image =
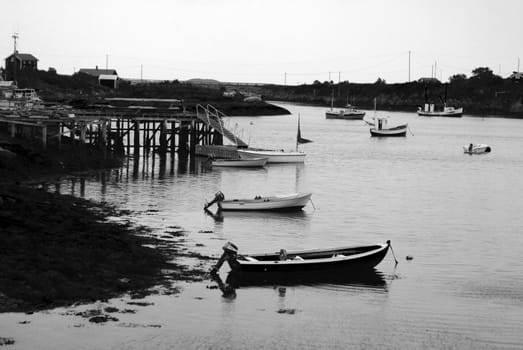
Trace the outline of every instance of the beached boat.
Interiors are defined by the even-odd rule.
[[[213,200],[205,204],[204,209],[208,208],[215,203],[217,203],[219,210],[248,210],[261,211],[265,210],[282,211],[300,210],[308,203],[313,193],[305,192],[307,193],[294,193],[286,195],[264,196],[257,195],[252,199],[226,199],[222,192],[217,192]]]
[[[15,87],[15,85],[10,85],[7,87],[0,89],[0,110],[13,111],[28,110],[40,108],[42,107],[42,100],[38,96],[35,90],[27,88],[21,89]]]
[[[440,95],[441,103],[442,101],[443,106],[442,110],[436,110],[434,103],[428,103],[428,96],[427,87],[425,87],[425,102],[423,107],[418,107],[417,113],[419,116],[442,117],[462,117],[463,112],[463,108],[458,108],[447,106],[447,84],[445,84],[445,93],[443,100]]]
[[[267,158],[267,163],[303,163],[305,159],[306,154],[302,152],[296,151],[272,150],[250,149],[238,149],[238,153],[241,159]]]
[[[233,244],[229,242],[223,246],[223,254],[211,271],[215,273],[219,270],[223,263],[227,261],[233,271],[244,273],[261,275],[284,274],[291,276],[333,272],[346,273],[354,273],[371,270],[383,260],[390,247],[390,240],[386,243],[325,249],[319,249],[295,251],[287,251],[283,248],[278,252],[259,254],[239,254],[238,248]]]
[[[356,109],[349,104],[345,108],[337,109],[333,109],[331,106],[331,109],[326,111],[326,119],[333,119],[356,120],[361,120],[365,117],[365,112]]]
[[[475,144],[469,143],[471,144],[465,145],[463,147],[464,153],[471,154],[480,154],[487,153],[491,152],[491,147],[485,144]]]
[[[263,167],[267,162],[269,158],[257,158],[243,159],[212,159],[211,163],[213,167]]]

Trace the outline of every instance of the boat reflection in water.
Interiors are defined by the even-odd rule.
[[[301,221],[304,219],[308,219],[309,217],[306,212],[302,210],[296,211],[286,211],[282,212],[272,211],[224,211],[219,209],[214,212],[206,208],[204,210],[205,214],[213,218],[217,222],[223,222],[225,218],[239,218],[249,220],[255,220],[257,221],[266,219],[269,220],[292,221]]]
[[[252,273],[247,274],[230,270],[224,282],[218,273],[211,273],[211,279],[216,282],[218,287],[221,290],[223,298],[232,299],[236,298],[236,289],[241,288],[275,286],[279,287],[294,286],[342,286],[348,289],[373,290],[378,290],[382,292],[388,291],[388,284],[382,272],[373,268],[368,270],[354,273],[338,273],[328,272],[295,274],[283,273],[260,274]]]

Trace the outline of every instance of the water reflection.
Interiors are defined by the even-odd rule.
[[[219,209],[213,212],[209,208],[204,209],[206,215],[210,216],[217,222],[223,222],[225,218],[235,219],[250,220],[272,220],[272,222],[284,221],[287,222],[289,221],[302,222],[310,220],[309,216],[306,212],[302,210],[294,211],[285,211],[281,212],[275,211],[224,211]]]
[[[287,272],[281,273],[245,273],[234,271],[229,272],[224,282],[218,273],[211,274],[211,279],[215,281],[224,298],[231,299],[236,298],[236,289],[248,287],[273,286],[278,289],[278,293],[279,297],[285,297],[286,291],[285,287],[296,286],[307,286],[336,288],[338,290],[370,290],[382,292],[388,292],[388,287],[387,282],[382,272],[373,268],[368,270],[355,272],[348,272],[312,271],[305,273],[291,273]]]

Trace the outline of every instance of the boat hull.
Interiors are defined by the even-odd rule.
[[[278,253],[257,255],[249,255],[250,258],[256,259],[256,261],[245,261],[237,258],[237,267],[234,269],[243,274],[248,274],[252,277],[259,277],[268,276],[274,274],[300,275],[330,273],[356,274],[365,271],[371,270],[383,260],[387,253],[390,244],[382,244],[367,246],[342,248],[330,250],[304,251],[287,252],[288,260],[278,260]],[[298,256],[303,260],[297,260]]]
[[[238,150],[238,153],[241,159],[264,158],[268,158],[267,163],[303,163],[305,159],[305,153],[297,152],[274,151],[242,150]]]
[[[478,145],[473,145],[473,147],[471,149],[469,145],[464,145],[463,147],[464,153],[469,154],[481,154],[490,153],[491,151],[491,147],[487,145],[483,144],[476,144]]]
[[[363,120],[364,116],[365,116],[365,112],[356,112],[344,113],[326,112],[326,119],[333,119],[354,120]]]
[[[450,111],[424,111],[420,109],[417,112],[418,116],[440,117],[462,117],[463,112],[463,108],[457,108],[459,109],[454,109]]]
[[[291,195],[281,196],[261,197],[253,199],[236,199],[219,201],[218,206],[220,210],[229,211],[289,211],[300,210],[307,204],[313,193],[297,193]]]
[[[393,128],[387,129],[382,129],[380,130],[373,128],[370,129],[370,133],[372,137],[402,137],[406,136],[407,130],[408,125],[404,125]]]
[[[269,158],[254,158],[250,159],[218,159],[212,161],[212,166],[215,167],[263,167],[267,162]]]

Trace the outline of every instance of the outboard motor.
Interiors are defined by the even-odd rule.
[[[228,262],[232,269],[235,264],[235,260],[238,254],[238,247],[232,243],[231,242],[227,242],[222,248],[224,252],[223,253],[216,264],[212,268],[210,272],[212,274],[216,274],[226,260]]]
[[[204,209],[206,209],[212,205],[217,202],[222,201],[224,200],[224,196],[222,192],[220,191],[215,194],[215,198],[209,202],[204,205]]]

